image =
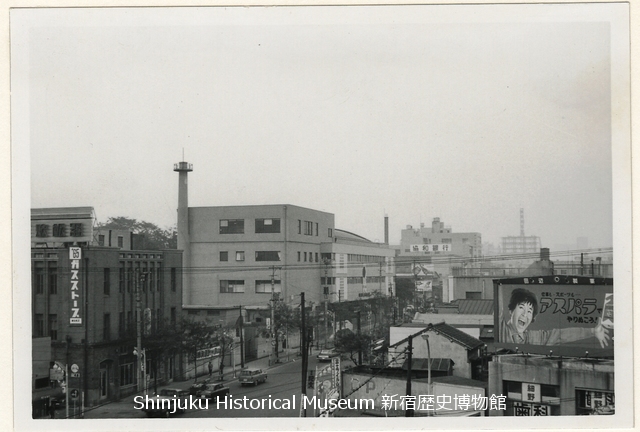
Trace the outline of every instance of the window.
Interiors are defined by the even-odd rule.
[[[187,313],[189,315],[199,315],[199,311],[197,310],[188,310]]]
[[[83,233],[83,225],[80,223],[71,223],[70,226],[70,236],[73,237],[82,237]]]
[[[332,228],[328,228],[328,237],[333,237],[333,232]]]
[[[220,293],[244,293],[245,291],[244,280],[220,280]]]
[[[124,292],[125,286],[125,274],[124,263],[121,263],[121,267],[119,269],[119,292],[122,293]]]
[[[245,255],[244,251],[237,251],[236,254],[236,261],[244,261],[245,259]]]
[[[307,262],[307,252],[304,252],[304,262]]]
[[[280,233],[280,219],[255,219],[255,233]]]
[[[105,313],[103,317],[103,340],[108,341],[109,341],[111,336],[110,327],[110,315],[109,313]]]
[[[104,268],[103,288],[104,294],[105,295],[110,295],[110,269],[108,268]]]
[[[48,277],[49,293],[52,294],[57,294],[57,270],[56,263],[50,263],[49,268]]]
[[[244,219],[226,219],[219,221],[219,234],[244,234]]]
[[[318,262],[319,260],[318,254],[316,251],[315,256],[315,262]]]
[[[98,238],[98,242],[99,246],[104,246],[104,244],[105,236],[103,235],[99,235]]]
[[[136,375],[134,366],[134,362],[120,365],[120,380],[119,382],[120,386],[128,386],[132,385],[136,383]]]
[[[465,294],[465,298],[468,299],[482,299],[482,292],[468,291],[466,291]]]
[[[304,230],[304,234],[307,235],[313,235],[313,222],[307,221],[305,221]]]
[[[42,267],[37,267],[34,269],[33,282],[34,287],[36,295],[37,294],[43,294],[44,292],[44,271]]]
[[[171,290],[172,292],[176,292],[177,279],[176,274],[176,268],[171,268]]]
[[[48,237],[48,234],[49,226],[45,224],[36,224],[36,237]]]
[[[255,261],[281,261],[280,251],[257,251],[255,254]]]
[[[271,280],[255,280],[255,293],[266,293],[271,294]],[[274,292],[281,293],[281,282],[278,280],[274,280]]]
[[[220,251],[219,256],[220,261],[223,262],[224,260],[224,262],[228,261],[228,251]]]
[[[58,328],[57,319],[57,315],[55,314],[49,314],[48,318],[49,320],[49,334],[51,338],[51,340],[57,340],[57,332]]]
[[[297,261],[300,262],[301,260],[301,253],[299,250],[297,253]]]
[[[298,234],[301,234],[302,232],[302,221],[300,220],[298,220]]]
[[[211,316],[215,316],[220,315],[220,311],[216,310],[208,310],[207,313],[207,315]]]
[[[452,243],[452,239],[450,238],[442,238],[442,243],[445,244],[450,244]]]
[[[315,236],[318,236],[319,234],[319,224],[317,223],[315,223]]]
[[[171,307],[171,324],[174,325],[176,324],[177,320],[177,318],[176,307]]]
[[[117,245],[119,248],[123,248],[124,247],[123,244],[123,236],[118,236],[117,241]]]
[[[120,337],[122,337],[124,336],[126,331],[125,326],[125,312],[119,312],[118,332],[119,332]]]
[[[37,337],[43,337],[44,335],[44,318],[43,314],[35,314],[34,327],[34,336]]]

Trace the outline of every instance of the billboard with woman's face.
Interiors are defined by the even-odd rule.
[[[544,276],[495,280],[495,341],[498,346],[530,353],[547,353],[554,350],[557,354],[576,355],[586,354],[613,357],[613,329],[614,325],[613,304],[613,279],[581,276]]]

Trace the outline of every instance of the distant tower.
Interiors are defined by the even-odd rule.
[[[520,208],[520,235],[521,237],[525,237],[524,224],[524,209],[522,208]]]
[[[183,161],[174,165],[174,171],[179,172],[179,182],[177,220],[177,248],[183,251],[182,288],[183,297],[182,304],[189,304],[191,290],[188,281],[186,269],[190,268],[190,240],[189,231],[188,208],[188,172],[193,171],[193,165]]]
[[[385,244],[389,245],[389,219],[387,215],[385,215],[384,218],[384,240]]]

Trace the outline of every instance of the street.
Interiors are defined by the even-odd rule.
[[[232,409],[229,403],[226,409],[221,405],[219,410],[215,401],[209,401],[209,409],[188,410],[186,413],[176,416],[182,418],[235,418],[258,417],[298,417],[300,413],[301,370],[302,363],[299,357],[297,360],[275,365],[270,368],[264,368],[267,372],[268,377],[266,382],[255,386],[241,386],[237,379],[231,379],[224,384],[230,388],[230,395],[233,400],[241,400],[245,396],[249,399],[285,399],[292,400],[295,394],[296,406],[289,409],[268,409],[268,401],[265,405],[265,409]],[[89,408],[85,411],[85,418],[146,418],[146,414],[142,411],[135,408],[131,397],[121,401],[109,403],[99,407]],[[313,371],[319,363],[314,352],[309,358],[308,370]],[[188,388],[193,382],[172,383],[170,387]]]

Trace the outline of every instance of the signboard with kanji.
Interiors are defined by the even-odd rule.
[[[578,276],[545,276],[510,279],[499,279],[494,281],[496,343],[516,349],[522,352],[547,353],[555,347],[572,347],[583,353],[586,351],[603,356],[613,356],[613,279]]]

